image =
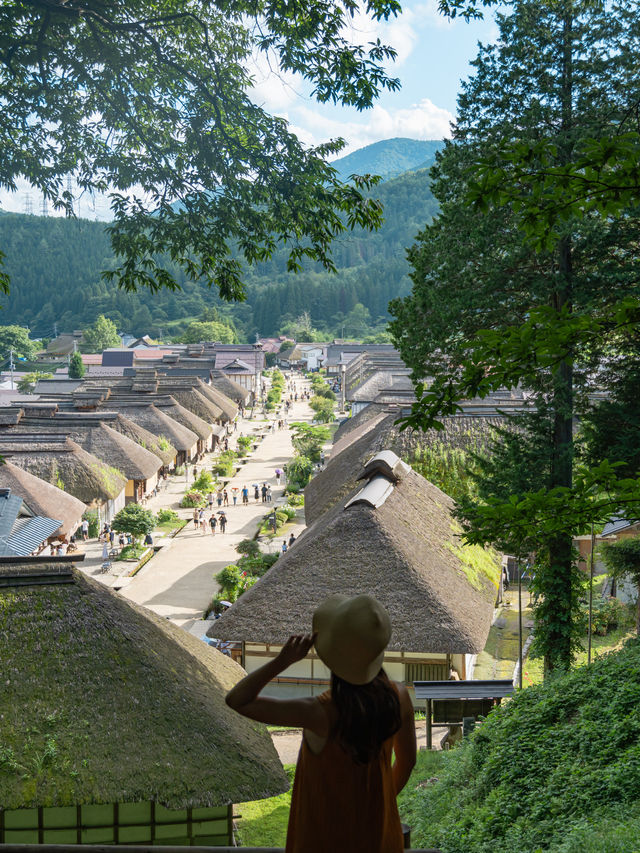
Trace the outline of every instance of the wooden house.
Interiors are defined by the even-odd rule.
[[[266,728],[231,711],[223,701],[226,693],[245,673],[231,660],[165,619],[131,603],[67,565],[45,563],[29,565],[0,563],[0,636],[2,640],[3,688],[0,692],[0,739],[4,771],[0,773],[0,844],[100,844],[233,846],[232,804],[272,796],[288,789],[288,782]]]
[[[289,635],[309,631],[314,610],[326,597],[337,592],[349,595],[368,593],[378,598],[390,613],[393,630],[384,665],[390,677],[412,685],[413,681],[447,679],[452,666],[462,679],[469,678],[475,657],[484,647],[492,619],[502,564],[496,552],[462,544],[453,515],[451,499],[388,451],[374,458],[361,471],[361,484],[315,520],[271,569],[209,628],[209,636],[242,643],[243,664],[249,672],[277,653]],[[325,690],[329,673],[318,658],[313,654],[283,673],[270,690],[304,695]]]

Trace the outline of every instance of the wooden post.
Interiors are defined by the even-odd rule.
[[[518,576],[518,623],[519,645],[519,664],[518,683],[519,689],[522,689],[523,675],[523,658],[522,653],[523,649],[522,624],[522,568],[520,559],[518,558],[516,565]]]
[[[427,750],[432,750],[432,700],[427,698],[426,703],[426,746]]]

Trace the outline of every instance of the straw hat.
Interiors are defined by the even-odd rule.
[[[313,630],[317,635],[314,646],[320,658],[331,671],[344,680],[353,684],[367,684],[376,677],[382,665],[385,650],[391,635],[391,623],[388,613],[376,599],[365,594],[353,597],[337,594],[329,597],[317,608],[313,616]]]

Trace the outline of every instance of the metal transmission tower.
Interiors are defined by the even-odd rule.
[[[30,193],[25,193],[24,198],[24,211],[26,215],[32,215],[33,211],[32,198]]]
[[[48,202],[46,196],[43,196],[41,206],[41,216],[46,217],[48,216]]]

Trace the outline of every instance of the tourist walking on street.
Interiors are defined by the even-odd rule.
[[[282,471],[278,468],[276,468],[275,471],[276,485],[279,486],[280,484],[280,480],[282,473]]]
[[[199,525],[199,512],[198,508],[194,508],[193,513],[193,518],[194,526],[197,532]]]
[[[223,535],[226,531],[227,517],[223,510],[219,513],[219,517],[220,531]]]
[[[88,541],[89,527],[89,523],[87,519],[83,519],[81,527],[82,527],[82,536],[84,541]]]
[[[267,501],[269,504],[272,500],[272,492],[271,485],[267,483]]]
[[[245,484],[242,489],[242,504],[244,505],[248,505],[249,501],[249,492],[248,488]]]
[[[210,491],[207,496],[207,500],[208,504],[210,510],[212,510],[214,501],[214,496],[212,492]]]
[[[202,534],[206,534],[206,526],[205,513],[204,509],[200,509],[199,512],[199,522]]]
[[[284,555],[288,549],[287,542],[285,538],[282,543],[281,550]]]
[[[228,493],[226,489],[224,489],[223,492],[223,505],[225,506],[229,506],[229,500]]]
[[[209,524],[211,529],[211,535],[215,535],[217,523],[217,519],[215,515],[215,514],[212,513],[209,520]]]
[[[265,503],[267,500],[267,488],[266,483],[263,483],[261,490],[262,503]]]
[[[218,508],[222,505],[223,496],[222,491],[218,491],[216,496]]]
[[[254,498],[256,503],[259,501],[260,497],[259,488],[257,484],[255,484],[254,487]]]

